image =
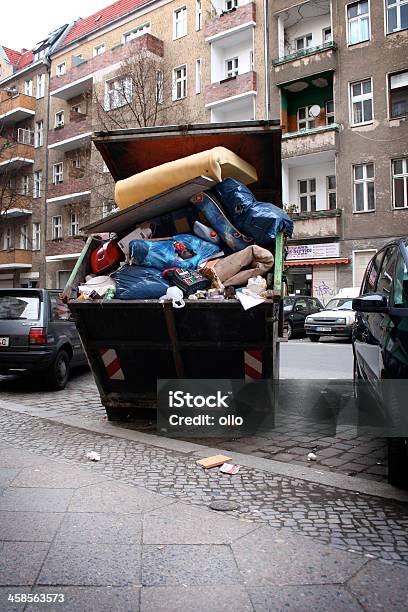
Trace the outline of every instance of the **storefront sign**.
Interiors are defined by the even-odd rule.
[[[339,243],[324,243],[322,244],[289,245],[288,248],[287,260],[308,260],[315,259],[336,258],[340,256]]]

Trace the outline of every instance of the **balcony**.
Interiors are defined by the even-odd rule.
[[[73,174],[61,183],[57,184],[51,184],[48,186],[47,203],[60,203],[62,204],[79,202],[89,200],[91,192],[91,176],[88,174],[81,176]]]
[[[81,237],[65,237],[60,239],[48,240],[46,242],[46,260],[49,261],[64,259],[64,255],[68,259],[77,258],[81,252],[84,245],[84,239]]]
[[[32,266],[32,251],[25,249],[12,249],[0,251],[0,269],[30,269]]]
[[[274,59],[272,63],[275,69],[275,74],[274,78],[276,86],[279,86],[286,82],[288,82],[320,72],[334,71],[337,66],[337,56],[336,52],[337,46],[332,40],[321,45],[290,54],[278,59]]]
[[[286,133],[282,137],[282,159],[292,158],[293,156],[305,155],[313,153],[320,153],[326,151],[336,150],[338,145],[337,143],[339,126],[336,123],[331,125],[318,127],[312,129]]]
[[[13,142],[7,142],[5,145],[0,142],[0,173],[8,172],[13,173],[20,168],[24,166],[33,165],[34,163],[34,147],[31,145]]]
[[[256,26],[256,5],[252,2],[247,3],[231,11],[223,13],[207,22],[205,28],[205,41],[210,42],[220,39],[233,33],[235,34],[245,29]]]
[[[14,124],[23,120],[31,118],[35,115],[36,100],[34,97],[22,94],[18,94],[10,98],[9,96],[0,98],[0,123],[2,126],[6,126]]]
[[[69,117],[69,123],[65,124],[62,128],[55,128],[49,132],[48,148],[57,151],[66,152],[83,147],[90,142],[92,131],[92,125],[91,118],[82,113],[71,111]]]
[[[229,101],[240,97],[256,95],[257,91],[257,77],[256,72],[252,71],[219,81],[218,83],[213,83],[207,86],[205,92],[205,107],[210,108],[227,100]]]
[[[334,210],[325,210],[309,212],[295,213],[289,214],[294,222],[294,232],[291,241],[323,239],[329,238],[338,239],[342,237],[342,209],[336,209]]]
[[[2,197],[3,211],[2,215],[8,219],[12,219],[20,217],[28,216],[32,214],[32,198],[28,195],[19,194],[12,190],[5,190]]]
[[[52,76],[50,84],[50,95],[60,99],[69,100],[84,93],[92,88],[94,75],[99,71],[106,69],[142,51],[148,51],[163,58],[163,42],[156,37],[147,33],[124,44],[120,44],[100,55],[87,60],[83,60],[70,68],[64,76]]]

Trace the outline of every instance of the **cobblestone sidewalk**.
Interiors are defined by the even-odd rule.
[[[93,473],[111,477],[118,481],[140,487],[193,505],[207,507],[213,499],[229,499],[237,502],[240,508],[232,513],[238,517],[277,528],[288,528],[294,532],[311,537],[320,543],[331,544],[344,550],[352,550],[373,557],[404,565],[408,564],[408,509],[407,504],[354,493],[293,478],[267,473],[260,470],[245,468],[237,475],[232,477],[221,474],[216,470],[204,471],[195,464],[196,456],[192,454],[166,450],[141,443],[94,433],[9,411],[0,408],[0,439],[29,451],[78,465],[86,464],[85,453],[90,450],[98,451],[102,457],[101,462],[92,466]]]

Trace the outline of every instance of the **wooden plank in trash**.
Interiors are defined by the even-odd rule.
[[[197,464],[202,466],[205,469],[207,469],[215,467],[220,466],[225,463],[228,462],[232,461],[232,458],[227,456],[221,455],[217,455],[209,457],[199,460],[196,461]]]

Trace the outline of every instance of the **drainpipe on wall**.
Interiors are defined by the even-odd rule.
[[[47,203],[48,183],[48,175],[49,157],[48,142],[50,122],[50,88],[51,66],[50,58],[45,58],[43,63],[47,68],[48,81],[47,86],[47,116],[45,144],[45,165],[44,178],[45,182],[44,193],[44,221],[43,219],[44,227],[44,263],[43,267],[44,273],[44,285],[46,288],[47,282],[47,272],[46,249],[48,230],[48,207]]]
[[[265,117],[268,121],[270,117],[270,94],[269,89],[270,85],[269,72],[269,15],[268,0],[264,0],[263,9],[264,7],[264,53],[265,75]]]

